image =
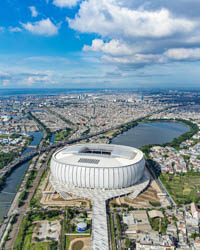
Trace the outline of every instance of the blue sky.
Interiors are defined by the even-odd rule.
[[[167,87],[171,88],[176,87],[181,88],[200,87],[200,16],[200,0],[170,0],[166,1],[160,0],[135,0],[131,1],[123,0],[0,0],[0,88],[102,88],[107,87],[146,88],[157,87],[162,88]]]

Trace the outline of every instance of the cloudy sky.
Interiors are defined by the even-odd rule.
[[[200,0],[170,0],[166,1],[160,0],[1,0],[0,7],[0,88],[82,88],[124,87],[128,88],[175,87],[200,87]]]

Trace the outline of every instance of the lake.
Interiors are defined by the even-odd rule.
[[[124,133],[119,135],[112,140],[112,144],[117,144],[136,147],[137,148],[139,148],[145,145],[152,144],[161,144],[172,141],[173,139],[190,130],[190,128],[182,123],[178,122],[150,122],[148,123],[142,123],[137,126],[132,128]]]

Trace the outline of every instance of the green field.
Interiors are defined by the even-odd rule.
[[[56,136],[55,141],[60,141],[64,139],[65,137],[69,136],[69,135],[71,131],[71,129],[70,128],[66,128],[66,130],[56,133]]]
[[[178,205],[184,204],[188,204],[192,202],[196,202],[200,204],[200,172],[189,171],[188,173],[184,173],[175,175],[169,174],[161,174],[160,179],[165,186],[167,190],[177,204]]]
[[[164,218],[149,218],[149,220],[153,230],[156,231],[162,232],[162,234],[166,235],[166,231],[168,224],[170,224],[169,220],[168,222],[166,215]]]

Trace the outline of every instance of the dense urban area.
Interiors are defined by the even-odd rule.
[[[169,142],[162,144],[152,144],[141,147],[146,159],[146,168],[151,180],[147,188],[136,197],[132,193],[110,200],[108,207],[107,218],[109,226],[109,245],[111,250],[134,249],[140,250],[147,249],[171,250],[176,249],[200,249],[200,115],[200,92],[192,91],[131,91],[103,90],[74,93],[0,96],[0,196],[13,194],[4,190],[8,180],[16,170],[22,168],[23,164],[28,164],[22,175],[18,177],[19,183],[16,187],[15,193],[10,202],[3,201],[0,197],[0,206],[8,208],[2,215],[0,229],[0,249],[13,249],[17,250],[30,249],[53,249],[88,250],[91,246],[92,236],[92,205],[89,199],[77,199],[65,200],[52,187],[49,181],[49,165],[52,154],[60,147],[77,143],[111,143],[114,138],[143,123],[156,122],[177,122],[183,124],[187,127],[187,132]]]

